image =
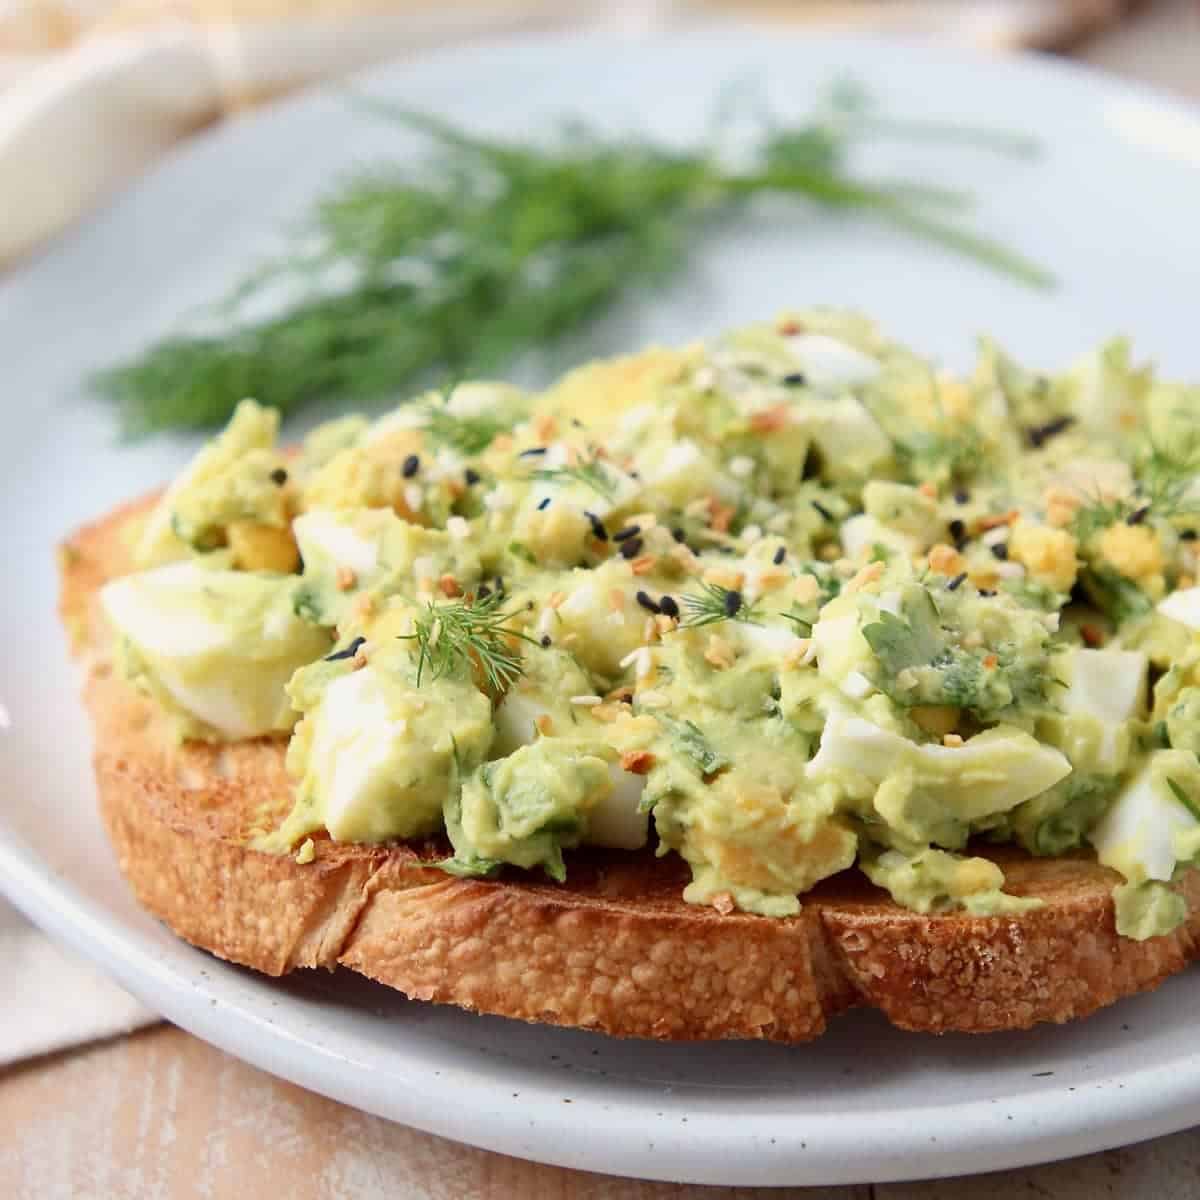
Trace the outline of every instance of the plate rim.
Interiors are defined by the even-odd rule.
[[[824,1152],[806,1151],[798,1135],[755,1148],[756,1162],[739,1161],[727,1118],[700,1118],[672,1144],[666,1130],[649,1149],[630,1143],[615,1166],[607,1166],[607,1143],[594,1148],[572,1138],[585,1114],[613,1123],[584,1105],[539,1113],[539,1146],[531,1155],[525,1121],[499,1120],[475,1134],[443,1106],[434,1107],[427,1092],[408,1105],[364,1103],[362,1092],[338,1081],[347,1064],[331,1049],[306,1043],[306,1054],[287,1058],[279,1053],[290,1038],[263,1016],[213,997],[184,968],[184,952],[202,954],[180,943],[164,955],[146,933],[95,907],[71,881],[61,877],[0,818],[0,888],[29,918],[119,980],[131,993],[178,1025],[243,1060],[314,1091],[417,1128],[475,1146],[572,1168],[691,1183],[762,1183],[831,1184],[912,1179],[995,1170],[1081,1154],[1175,1131],[1190,1125],[1187,1107],[1200,1101],[1200,1052],[1182,1057],[1171,1072],[1153,1065],[1120,1074],[1127,1088],[1092,1102],[1086,1127],[1071,1112],[1066,1085],[1019,1097],[1020,1119],[997,1123],[987,1118],[989,1100],[957,1105],[963,1124],[935,1150],[917,1148],[904,1120],[874,1125],[867,1170],[845,1158],[851,1137],[834,1138]],[[1152,87],[1116,78],[1088,65],[1022,56],[1003,58],[992,54],[877,35],[793,33],[788,39],[845,49],[902,47],[917,57],[942,61],[973,61],[1002,75],[1069,79],[1073,86],[1102,87],[1107,97],[1129,97],[1196,120],[1200,108]],[[572,31],[507,36],[429,51],[401,61],[407,70],[439,71],[445,62],[514,52],[529,44],[546,51],[631,40],[610,31]],[[214,142],[253,135],[271,120],[285,120],[300,107],[322,103],[334,88],[327,85],[279,103],[245,122],[206,131],[169,154],[146,175],[154,176],[190,154],[212,153]],[[778,40],[779,33],[737,23],[666,33],[639,40],[675,45],[736,34],[745,44]],[[0,297],[90,234],[87,221],[0,285]],[[366,85],[399,69],[397,60],[361,72],[352,79]],[[840,1118],[806,1118],[806,1141],[817,1141],[823,1124]]]

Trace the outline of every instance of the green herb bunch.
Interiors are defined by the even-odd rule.
[[[630,138],[606,138],[576,123],[553,141],[536,145],[475,136],[434,117],[365,100],[366,107],[428,137],[434,153],[418,165],[387,164],[349,176],[326,193],[282,257],[253,271],[218,308],[216,332],[180,333],[95,376],[95,388],[118,405],[125,431],[134,436],[175,428],[208,428],[226,421],[237,402],[248,395],[286,414],[317,398],[364,403],[412,391],[440,372],[494,373],[531,348],[546,347],[600,314],[635,286],[657,283],[681,267],[704,225],[760,194],[788,194],[830,210],[858,210],[1036,287],[1049,286],[1051,277],[1026,259],[967,229],[950,215],[967,201],[961,194],[920,184],[868,182],[856,176],[848,163],[853,147],[866,138],[888,136],[940,142],[967,142],[1014,155],[1029,155],[1028,140],[990,131],[882,120],[855,88],[841,88],[808,122],[784,128],[765,118],[747,168],[729,169],[708,144],[685,152]],[[277,295],[291,298],[267,316],[250,316],[250,302]]]

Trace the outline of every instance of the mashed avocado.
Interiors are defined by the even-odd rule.
[[[348,416],[314,430],[296,456],[275,449],[276,417],[249,402],[161,499],[135,547],[140,573],[109,587],[105,605],[122,638],[124,669],[168,708],[187,737],[288,735],[296,808],[261,844],[285,852],[312,835],[362,842],[446,836],[445,870],[485,876],[509,867],[565,875],[569,850],[584,843],[678,855],[690,865],[689,902],[783,917],[798,910],[808,889],[855,864],[898,902],[919,912],[1015,913],[1037,902],[1007,894],[1002,871],[976,849],[991,840],[1047,856],[1090,847],[1126,880],[1116,892],[1119,931],[1139,939],[1169,931],[1186,912],[1170,881],[1200,855],[1200,390],[1156,382],[1116,341],[1055,376],[1026,369],[986,341],[970,377],[950,376],[855,315],[814,309],[681,350],[659,349],[580,368],[540,395],[486,382],[420,397],[378,420]]]
[[[479,766],[446,801],[445,812],[446,829],[456,854],[443,866],[455,874],[488,875],[507,863],[526,868],[541,867],[553,878],[562,881],[566,876],[561,849],[580,844],[591,812],[614,790],[608,763],[612,752],[602,744],[552,737],[522,747],[508,756]]]

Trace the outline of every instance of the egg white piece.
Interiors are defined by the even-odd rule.
[[[638,810],[645,785],[645,777],[622,770],[615,762],[609,768],[613,786],[611,791],[589,814],[585,840],[588,844],[618,849],[635,850],[646,845],[649,833],[649,814]]]
[[[307,561],[313,560],[318,554],[328,559],[335,568],[347,568],[360,575],[370,574],[379,567],[379,552],[375,539],[363,536],[351,526],[357,514],[352,511],[346,514],[315,509],[293,520],[293,529],[302,557]]]
[[[789,349],[810,385],[823,389],[857,386],[871,381],[880,373],[880,365],[876,360],[837,338],[817,333],[802,333],[789,336],[786,340]]]
[[[1065,712],[1090,715],[1104,722],[1118,725],[1138,715],[1143,709],[1145,702],[1148,657],[1141,652],[1115,649],[1093,649],[1081,648],[1072,653],[1066,662],[1066,680],[1068,686],[1063,698]]]
[[[1200,631],[1200,586],[1172,592],[1157,605],[1157,611],[1167,617],[1184,625],[1194,631]]]
[[[1167,751],[1157,753],[1123,789],[1089,837],[1102,863],[1120,870],[1127,878],[1142,877],[1149,880],[1168,881],[1173,873],[1176,861],[1172,843],[1175,834],[1195,827],[1198,823],[1187,809],[1170,791],[1163,777],[1155,769],[1155,760],[1162,754],[1177,754],[1183,752]]]

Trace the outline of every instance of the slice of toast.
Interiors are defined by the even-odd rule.
[[[1003,866],[1011,893],[1044,899],[1042,908],[1017,916],[921,915],[898,906],[854,871],[826,881],[804,898],[800,915],[782,920],[688,905],[680,897],[688,872],[680,859],[639,853],[584,851],[569,855],[566,885],[516,871],[496,882],[455,878],[427,865],[447,849],[436,841],[378,847],[319,841],[309,864],[248,849],[247,834],[281,819],[292,803],[282,741],[265,739],[225,746],[174,744],[155,706],[113,672],[108,631],[94,599],[104,581],[129,570],[130,529],[154,497],[132,504],[77,532],[63,548],[61,612],[86,668],[85,698],[94,723],[96,776],[103,817],[125,875],[140,902],[185,939],[224,958],[276,976],[299,967],[348,967],[416,998],[532,1021],[591,1028],[618,1035],[678,1039],[763,1038],[797,1043],[822,1033],[830,1016],[859,1003],[878,1007],[898,1027],[923,1031],[998,1031],[1081,1017],[1126,995],[1152,988],[1196,958],[1200,941],[1200,872],[1190,872],[1180,884],[1192,914],[1174,933],[1140,942],[1117,937],[1111,892],[1119,877],[1084,854],[1037,860],[1012,849],[982,851]]]

